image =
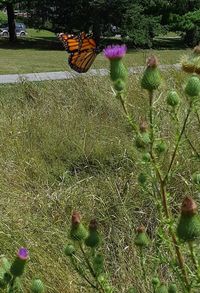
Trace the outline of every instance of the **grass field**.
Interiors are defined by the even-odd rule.
[[[14,47],[9,44],[7,40],[0,39],[0,74],[29,73],[56,71],[67,71],[71,70],[67,62],[68,55],[65,52],[61,44],[57,40],[56,36],[52,33],[47,31],[37,31],[33,29],[28,29],[28,37],[19,41]],[[126,56],[124,62],[128,66],[144,65],[146,59],[150,54],[155,53],[158,57],[161,64],[170,64],[177,63],[180,58],[186,51],[177,47],[177,44],[173,45],[173,40],[166,38],[162,39],[162,43],[166,43],[165,49],[162,50],[130,50]],[[108,63],[101,52],[96,59],[92,67],[93,68],[108,68]],[[161,39],[160,39],[156,41],[160,47]],[[171,47],[172,45],[172,49],[166,49]]]
[[[73,209],[79,210],[83,215],[85,221],[95,217],[100,221],[100,229],[104,237],[103,250],[106,257],[107,269],[110,273],[111,279],[121,293],[126,291],[131,284],[137,284],[139,292],[145,293],[142,289],[141,272],[137,251],[133,245],[134,228],[142,222],[152,231],[156,225],[157,209],[152,199],[142,192],[137,182],[137,177],[142,167],[138,162],[138,154],[135,149],[133,141],[133,134],[124,116],[118,101],[114,99],[109,79],[104,77],[92,78],[57,82],[25,83],[14,85],[0,86],[1,115],[0,120],[0,141],[1,146],[0,163],[1,220],[0,224],[1,234],[1,253],[11,257],[18,246],[25,245],[30,251],[31,259],[28,265],[25,277],[26,291],[31,277],[36,276],[42,278],[47,285],[49,293],[64,292],[68,293],[91,292],[83,287],[76,275],[71,273],[69,264],[63,253],[63,247],[67,240],[71,213]],[[179,157],[180,166],[177,174],[175,169],[172,192],[173,211],[176,212],[181,198],[189,192],[188,183],[191,173],[198,168],[198,162],[191,163],[191,158],[187,155],[190,148],[185,141]],[[171,125],[167,112],[164,118],[161,112],[165,107],[166,90],[173,88],[182,89],[184,74],[172,71],[165,73],[163,84],[160,90],[157,94],[156,105],[160,109],[157,113],[162,130],[167,136],[174,131],[173,122]],[[127,97],[130,110],[137,122],[141,116],[146,116],[147,102],[146,94],[140,89],[138,76],[130,76]],[[161,243],[159,252],[147,251],[148,263],[155,257],[163,257],[166,261],[168,255]],[[199,149],[198,138],[199,126],[195,119],[192,133],[188,134]],[[168,275],[163,268],[163,278],[173,279],[173,275]],[[148,275],[149,282],[152,276]],[[144,57],[143,53],[137,53]]]

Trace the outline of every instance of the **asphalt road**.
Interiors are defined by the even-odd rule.
[[[26,80],[29,81],[36,81],[55,80],[59,80],[75,78],[79,77],[100,76],[105,76],[109,74],[109,70],[105,69],[92,69],[85,73],[80,74],[74,71],[70,72],[67,71],[53,72],[29,73],[27,74],[16,74],[0,75],[0,84],[6,84],[19,83]],[[135,74],[143,72],[143,71],[145,67],[143,66],[138,66],[136,67],[132,67],[128,68],[130,74]],[[161,70],[173,69],[180,70],[180,64],[175,64],[171,65],[160,65]]]

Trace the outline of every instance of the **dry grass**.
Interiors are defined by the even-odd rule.
[[[94,217],[99,220],[101,233],[105,235],[103,247],[107,263],[107,269],[110,273],[112,281],[118,288],[119,292],[124,292],[132,284],[137,284],[138,288],[142,288],[141,277],[138,254],[133,244],[134,228],[141,222],[147,226],[151,235],[157,222],[157,207],[151,197],[141,190],[137,182],[138,173],[143,168],[138,161],[138,154],[135,149],[133,139],[133,134],[123,114],[118,101],[114,99],[109,80],[101,77],[97,78],[92,77],[87,79],[83,78],[59,82],[24,83],[17,85],[0,87],[1,114],[0,119],[0,164],[1,220],[0,224],[1,236],[1,253],[12,257],[17,248],[23,245],[29,248],[31,256],[25,278],[26,293],[28,289],[30,278],[36,276],[42,278],[47,285],[49,293],[64,292],[69,293],[90,291],[80,285],[80,280],[71,271],[68,261],[63,254],[63,247],[67,240],[71,212],[74,208],[82,212],[85,222]],[[186,177],[188,182],[193,169],[198,168],[198,163],[193,163],[188,155],[189,147],[184,142],[183,149],[187,153],[179,155],[183,166],[176,167],[172,199],[178,199],[188,192],[188,186],[183,183]],[[147,115],[147,98],[146,93],[142,93],[138,84],[139,77],[131,76],[127,95],[130,110],[137,121],[142,116]],[[168,72],[165,76],[169,83],[164,82],[156,103],[161,110],[165,104],[165,89],[174,87],[181,88],[183,75],[175,72]],[[162,257],[163,265],[169,257],[162,242],[159,251],[147,251],[147,259],[151,269],[155,264],[153,257]],[[162,128],[165,134],[172,128],[167,111],[165,121]],[[192,137],[195,144],[199,126],[194,123]],[[174,276],[168,275],[164,269],[160,274],[170,280]],[[163,118],[163,114],[158,110],[158,121]],[[175,203],[174,212],[178,208]],[[148,279],[152,277],[149,272]]]

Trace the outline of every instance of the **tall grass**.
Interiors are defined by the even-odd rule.
[[[70,216],[73,209],[78,209],[86,220],[95,217],[99,220],[101,230],[105,240],[103,247],[106,257],[107,269],[111,275],[111,279],[120,292],[124,292],[132,284],[137,285],[142,293],[141,270],[138,255],[133,243],[134,228],[144,221],[151,235],[153,235],[157,220],[157,210],[150,201],[147,194],[141,193],[137,180],[141,167],[136,162],[137,156],[132,138],[133,134],[114,95],[107,78],[102,77],[96,78],[91,77],[59,82],[31,83],[23,82],[17,85],[0,87],[0,143],[1,147],[0,164],[1,220],[0,224],[1,238],[1,252],[11,256],[15,249],[23,244],[29,249],[31,258],[26,275],[26,285],[32,276],[40,277],[47,284],[48,292],[90,292],[81,285],[80,281],[76,275],[71,275],[68,261],[63,254],[63,247],[66,242]],[[179,154],[179,173],[175,176],[173,192],[177,199],[187,194],[190,184],[186,179],[197,167],[197,162],[191,163],[191,158],[187,157],[189,146],[186,140],[182,140],[185,155]],[[128,102],[133,116],[138,122],[141,115],[145,116],[147,105],[147,101],[138,84],[139,76],[131,76],[129,81]],[[162,107],[165,103],[165,90],[172,87],[181,88],[183,74],[170,71],[165,74],[169,84],[164,84],[157,96],[156,102]],[[157,251],[148,251],[148,258],[162,257],[163,261],[162,276],[168,275],[164,264],[169,258],[162,243]],[[193,132],[188,134],[198,150],[198,143],[199,123],[194,119]],[[162,129],[166,135],[174,130],[166,117]],[[177,210],[178,205],[174,204],[174,214]],[[167,276],[169,280],[174,276]]]

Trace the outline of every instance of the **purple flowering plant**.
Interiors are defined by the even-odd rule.
[[[157,57],[153,55],[148,58],[140,83],[142,89],[148,95],[144,101],[147,107],[146,115],[134,118],[127,102],[127,96],[128,74],[123,62],[127,49],[125,45],[111,45],[104,49],[103,53],[110,63],[110,76],[116,97],[120,102],[126,118],[132,129],[134,145],[137,153],[139,173],[137,177],[140,194],[146,196],[145,200],[158,212],[159,217],[155,224],[155,229],[148,235],[146,218],[135,231],[134,243],[138,252],[141,272],[140,277],[136,276],[136,283],[130,288],[126,288],[124,292],[134,292],[175,293],[182,292],[187,293],[200,292],[200,270],[199,259],[196,254],[196,242],[200,237],[200,221],[197,204],[191,195],[183,198],[180,215],[177,221],[174,211],[175,194],[171,194],[173,183],[173,178],[178,169],[179,157],[179,151],[183,152],[181,141],[185,139],[194,153],[195,147],[187,135],[187,129],[192,118],[191,114],[195,112],[195,108],[200,99],[200,80],[196,74],[189,77],[182,93],[185,100],[180,107],[181,99],[179,94],[175,89],[171,89],[166,94],[161,109],[156,107],[160,89],[162,85],[163,78],[160,71]],[[70,259],[73,267],[90,287],[99,292],[119,292],[110,283],[104,271],[102,255],[98,255],[98,248],[100,244],[96,221],[92,222],[87,232],[81,221],[75,226],[72,220],[71,241],[65,248],[65,253]],[[158,122],[158,115],[160,120],[168,114],[170,119],[169,126]],[[197,171],[191,178],[196,185],[200,184],[200,175]],[[172,139],[163,134],[163,124],[171,135]],[[153,260],[150,256],[153,249],[159,253]],[[164,247],[166,253],[162,255],[159,251],[160,246]],[[189,65],[185,64],[184,68],[188,69]],[[88,247],[93,250],[88,252]],[[166,112],[162,113],[163,107]]]
[[[126,45],[109,45],[111,46],[107,46],[103,51],[105,57],[111,60],[114,59],[116,59],[124,57],[127,51],[127,49]]]

